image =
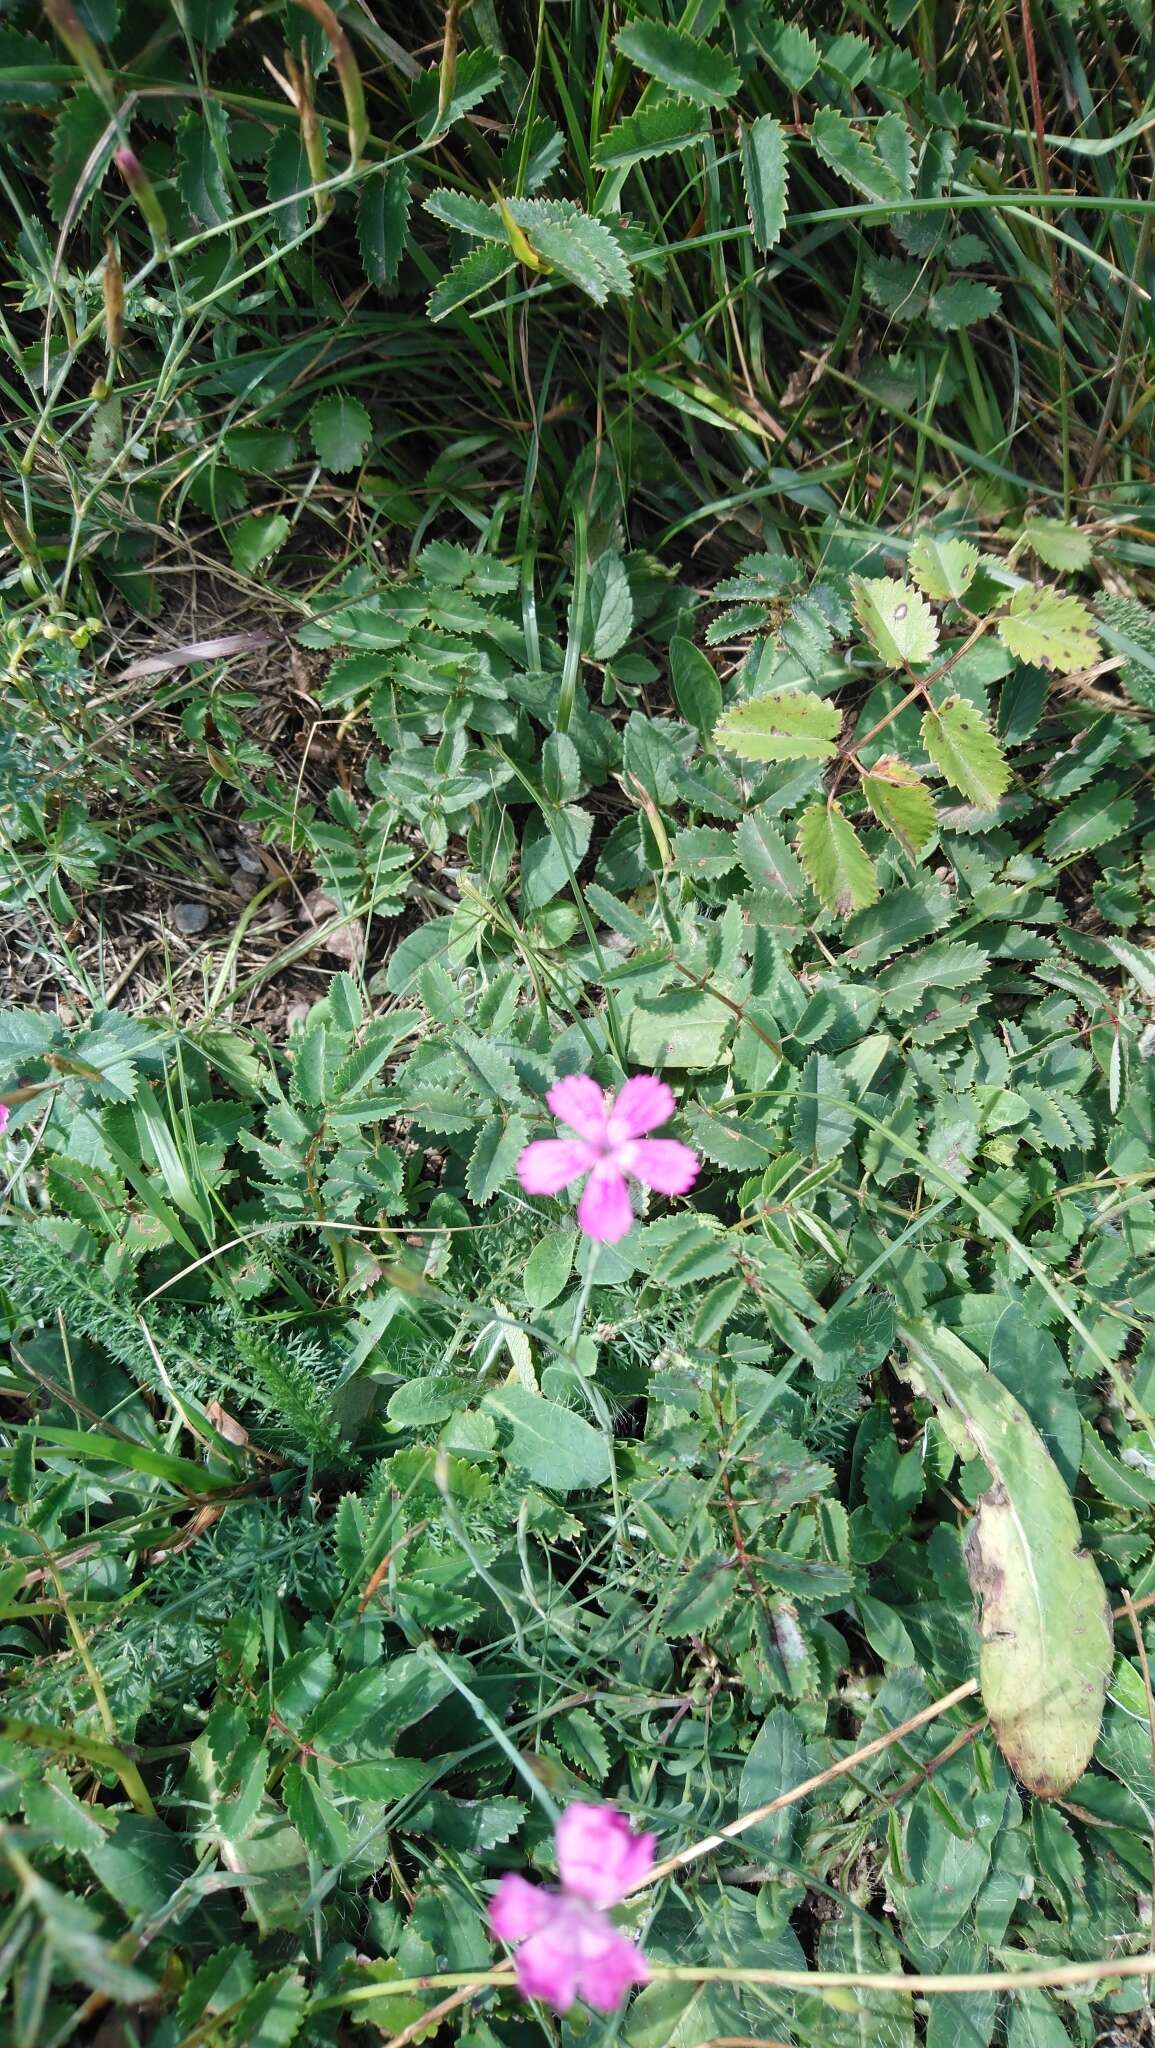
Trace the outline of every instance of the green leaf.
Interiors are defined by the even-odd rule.
[[[69,208],[91,162],[89,193],[95,191],[110,161],[117,137],[101,97],[86,86],[77,89],[62,106],[53,127],[51,165],[48,187],[49,204],[53,219],[61,223]]]
[[[231,201],[224,169],[228,161],[228,115],[219,102],[206,98],[202,105],[182,117],[177,126],[177,184],[187,206],[196,219],[208,226],[218,226],[230,217]]]
[[[523,1117],[515,1113],[506,1119],[500,1116],[489,1118],[478,1133],[467,1171],[467,1186],[471,1198],[482,1206],[488,1203],[500,1189],[512,1179],[517,1158],[528,1142],[528,1128]]]
[[[606,1483],[611,1469],[605,1437],[577,1414],[541,1397],[522,1385],[510,1383],[490,1393],[482,1405],[508,1427],[511,1433],[506,1456],[538,1484],[558,1493],[592,1489]]]
[[[633,164],[699,145],[708,138],[710,131],[709,117],[690,99],[666,99],[650,104],[643,103],[600,138],[594,152],[594,163],[597,169],[607,171],[628,168]]]
[[[991,1337],[990,1369],[1027,1412],[1067,1485],[1073,1488],[1077,1481],[1083,1453],[1083,1428],[1079,1409],[1061,1352],[1052,1334],[1032,1323],[1018,1303],[1011,1303],[1002,1313]]]
[[[266,160],[266,191],[270,202],[278,203],[275,217],[278,233],[287,241],[301,236],[306,230],[310,215],[311,201],[307,195],[312,182],[312,175],[299,131],[295,128],[285,128],[273,141]]]
[[[390,166],[383,176],[375,176],[363,185],[358,205],[357,222],[358,245],[368,279],[380,290],[387,288],[396,278],[407,239],[411,189],[408,166],[398,163]]]
[[[1053,819],[1044,836],[1043,849],[1048,859],[1057,860],[1068,859],[1118,838],[1131,825],[1137,806],[1132,798],[1120,794],[1118,784],[1110,781],[1097,784],[1070,803]]]
[[[335,473],[349,472],[363,462],[372,437],[372,421],[369,413],[361,402],[342,393],[332,393],[319,398],[309,412],[310,433],[318,458],[326,469]]]
[[[941,332],[948,333],[968,328],[981,320],[992,317],[1001,307],[1001,295],[994,286],[963,279],[943,284],[931,293],[927,307],[929,322]]]
[[[1024,1409],[954,1333],[920,1321],[903,1327],[911,1377],[962,1434],[991,1477],[970,1526],[966,1549],[967,1575],[982,1606],[980,1668],[983,1698],[999,1746],[1026,1787],[1045,1799],[1061,1796],[1085,1770],[1097,1741],[1114,1652],[1110,1607],[1097,1567],[1084,1546],[1078,1518],[1060,1474]]]
[[[1074,573],[1089,569],[1093,556],[1093,542],[1091,537],[1070,523],[1057,518],[1040,517],[1026,521],[1022,530],[1022,539],[1029,548],[1046,566],[1059,573]]]
[[[997,620],[997,631],[1004,645],[1017,659],[1064,675],[1092,665],[1099,658],[1100,646],[1093,620],[1085,605],[1077,598],[1048,587],[1023,586],[1014,593],[1006,613]]]
[[[838,802],[817,802],[803,814],[796,843],[802,867],[825,908],[844,917],[877,901],[879,890],[874,865]]]
[[[811,1774],[800,1728],[793,1714],[781,1706],[766,1716],[745,1759],[739,1783],[737,1806],[739,1813],[746,1814],[771,1802],[803,1781]],[[759,1860],[790,1862],[801,1809],[794,1804],[746,1829],[743,1839],[748,1850]]]
[[[508,236],[498,208],[471,195],[448,187],[437,187],[427,195],[423,202],[423,209],[435,219],[457,232],[485,242],[508,244]]]
[[[820,58],[818,46],[808,31],[794,22],[777,18],[763,11],[748,17],[747,29],[758,49],[787,88],[794,94],[801,92],[818,69]]]
[[[562,1293],[570,1278],[579,1235],[573,1227],[563,1227],[546,1233],[533,1248],[525,1264],[522,1284],[526,1300],[532,1311],[537,1312],[549,1306]]]
[[[933,799],[927,786],[912,765],[894,754],[880,757],[862,777],[861,785],[864,798],[875,816],[911,855],[917,856],[933,835],[936,823]]]
[[[855,614],[872,647],[889,669],[899,669],[931,660],[937,648],[939,636],[936,618],[921,592],[895,578],[866,579],[853,575],[850,580]]]
[[[739,825],[735,837],[738,854],[753,891],[784,895],[789,901],[797,901],[802,894],[804,879],[799,863],[766,810],[758,809],[748,812]]]
[[[914,544],[909,557],[910,574],[926,596],[941,601],[959,601],[966,595],[979,563],[979,550],[970,542],[954,538],[939,538],[925,534]]]
[[[670,642],[670,668],[675,697],[682,716],[704,736],[712,730],[722,712],[722,691],[717,675],[707,656],[687,638],[675,635]]]
[[[1130,973],[1143,993],[1150,1002],[1155,1003],[1155,953],[1140,947],[1127,940],[1110,938],[1104,940],[1109,950],[1123,967]]]
[[[785,222],[788,168],[787,138],[781,123],[771,115],[765,115],[741,129],[740,158],[749,219],[755,245],[764,252],[770,251],[779,239]]]
[[[617,48],[626,59],[673,91],[699,103],[714,107],[723,107],[738,90],[739,73],[726,53],[712,48],[681,30],[667,24],[641,19],[628,23],[617,35]]]
[[[782,690],[732,707],[721,717],[714,731],[715,743],[743,759],[757,761],[820,760],[832,757],[841,725],[841,713],[834,705],[807,691]]]
[[[482,292],[495,286],[515,268],[514,260],[507,246],[483,245],[471,251],[440,281],[429,297],[427,309],[430,320],[436,322],[457,311]]]
[[[296,1972],[284,1970],[258,1983],[232,2024],[236,2040],[243,2040],[247,2048],[289,2048],[303,2024],[308,1997],[308,1991],[304,1978]]]
[[[1145,709],[1155,710],[1155,613],[1148,606],[1132,598],[1110,595],[1097,599],[1097,611],[1108,646],[1114,651],[1127,657],[1119,673],[1121,683],[1133,701]]]
[[[627,643],[632,629],[634,614],[633,601],[628,576],[620,555],[607,549],[593,563],[589,573],[585,632],[583,636],[584,651],[593,661],[608,662]]]
[[[633,287],[627,258],[610,227],[566,200],[512,199],[506,202],[510,216],[525,232],[539,258],[586,293],[598,306],[606,303],[611,292],[628,297]]]
[[[234,568],[243,575],[253,575],[259,567],[277,553],[286,541],[291,530],[289,519],[283,513],[271,514],[251,514],[242,519],[233,531],[230,546],[230,553]]]
[[[897,152],[891,147],[886,157],[840,113],[829,105],[815,110],[810,129],[811,141],[824,161],[871,201],[897,200],[911,197],[908,139],[907,169],[904,174]],[[887,116],[885,120],[898,121],[898,116]]]
[[[232,28],[236,11],[236,0],[185,0],[183,18],[190,36],[211,51],[220,47],[226,40]]]
[[[943,776],[981,810],[994,810],[1010,783],[1010,770],[1003,753],[981,713],[968,698],[950,697],[937,709],[929,709],[922,720],[921,737],[926,751]]]

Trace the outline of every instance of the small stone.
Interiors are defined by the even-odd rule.
[[[172,921],[176,929],[183,934],[189,936],[196,935],[204,931],[208,925],[210,916],[208,907],[202,903],[190,902],[176,904],[172,914]]]

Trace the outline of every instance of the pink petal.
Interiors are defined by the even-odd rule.
[[[577,1213],[579,1226],[586,1235],[598,1242],[616,1243],[627,1235],[634,1220],[627,1182],[623,1174],[611,1162],[599,1162],[590,1175],[580,1200]]]
[[[606,1099],[600,1087],[590,1076],[578,1074],[561,1078],[551,1086],[545,1098],[554,1116],[588,1142],[600,1145],[605,1143],[607,1110]]]
[[[592,1167],[598,1156],[592,1147],[581,1139],[548,1139],[535,1141],[524,1148],[517,1161],[517,1174],[523,1190],[529,1194],[555,1195]]]
[[[577,1949],[564,1914],[555,1917],[552,1923],[530,1937],[516,1953],[515,1967],[518,1988],[524,1998],[540,1998],[560,2012],[568,2012],[577,1994],[580,1963]]]
[[[617,1155],[618,1163],[652,1190],[668,1196],[683,1194],[692,1186],[699,1172],[699,1160],[693,1150],[676,1140],[642,1139],[621,1147]]]
[[[652,1075],[636,1075],[626,1082],[613,1103],[610,1114],[609,1131],[610,1141],[616,1143],[643,1135],[667,1122],[674,1112],[675,1099],[669,1085]]]
[[[506,1873],[501,1879],[489,1907],[489,1929],[496,1939],[510,1943],[524,1940],[549,1924],[557,1909],[557,1895],[532,1884],[516,1873]]]
[[[634,1942],[607,1923],[607,1942],[599,1955],[583,1957],[579,1965],[576,1989],[589,2005],[602,2012],[614,2011],[632,1986],[646,1983],[650,1977],[646,1960]]]
[[[7,1105],[0,1103],[0,1135],[6,1129],[9,1118],[9,1109]]]
[[[565,1890],[603,1909],[619,1902],[652,1868],[656,1838],[651,1833],[635,1835],[627,1818],[612,1807],[578,1802],[569,1806],[556,1826],[555,1841],[559,1868]]]

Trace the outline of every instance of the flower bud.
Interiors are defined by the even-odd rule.
[[[148,225],[157,249],[163,251],[168,247],[168,224],[157,192],[135,153],[129,146],[120,146],[114,152],[114,159],[142,213]]]

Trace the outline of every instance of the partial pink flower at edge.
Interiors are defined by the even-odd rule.
[[[523,1150],[516,1165],[521,1186],[529,1194],[555,1195],[583,1176],[588,1176],[578,1206],[578,1224],[585,1234],[598,1242],[617,1243],[628,1233],[634,1219],[629,1190],[630,1178],[666,1196],[686,1193],[700,1170],[696,1153],[677,1140],[648,1138],[647,1134],[670,1119],[676,1106],[671,1088],[654,1075],[637,1075],[627,1081],[616,1097],[604,1093],[590,1075],[572,1075],[555,1082],[546,1095],[550,1110],[575,1137],[534,1141]]]
[[[634,1834],[627,1819],[612,1808],[579,1803],[570,1806],[557,1825],[555,1838],[562,1888],[537,1887],[513,1872],[502,1876],[490,1907],[490,1930],[497,1939],[516,1945],[515,1970],[518,1987],[524,1997],[541,1999],[563,2013],[579,1998],[602,2013],[614,2010],[631,1987],[648,1981],[648,1966],[636,1943],[614,1926],[605,1909],[617,1903],[647,1875],[653,1863],[655,1836]]]
[[[0,1103],[0,1135],[3,1135],[8,1123],[10,1114],[8,1106],[4,1103]]]

